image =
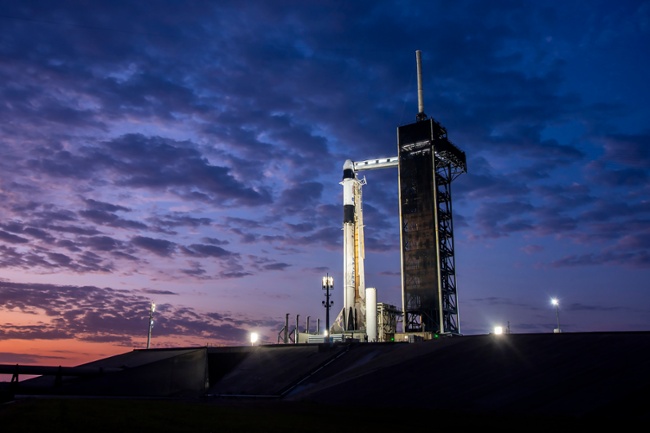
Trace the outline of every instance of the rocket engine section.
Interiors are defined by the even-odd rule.
[[[363,223],[361,203],[361,188],[365,181],[357,178],[354,168],[354,163],[350,160],[346,160],[343,167],[343,179],[341,183],[343,187],[343,250],[344,270],[343,274],[344,280],[343,290],[344,294],[344,305],[337,322],[342,324],[343,331],[365,331],[365,302],[364,251]]]

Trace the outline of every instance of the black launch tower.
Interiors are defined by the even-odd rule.
[[[428,332],[439,334],[460,334],[458,311],[453,229],[451,183],[458,176],[467,171],[465,153],[448,140],[446,128],[432,118],[428,118],[423,110],[422,95],[420,51],[416,51],[418,78],[418,96],[419,110],[415,122],[397,128],[398,154],[402,283],[403,324],[405,333]]]

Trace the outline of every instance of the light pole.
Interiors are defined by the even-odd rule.
[[[552,298],[551,301],[552,305],[554,305],[556,310],[557,327],[558,328],[553,331],[556,333],[561,333],[560,323],[559,318],[559,302],[557,298]]]
[[[148,332],[147,343],[146,348],[149,349],[150,347],[151,338],[152,330],[154,323],[153,317],[155,310],[155,304],[153,301],[151,304],[149,315],[149,323]]]
[[[321,302],[326,309],[326,327],[325,332],[327,333],[325,342],[330,343],[330,334],[329,336],[330,325],[329,316],[330,308],[334,301],[330,301],[330,292],[333,288],[333,278],[328,274],[322,278],[322,289],[326,291],[326,300]]]

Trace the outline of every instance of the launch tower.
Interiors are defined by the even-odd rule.
[[[401,248],[403,323],[405,333],[428,332],[439,334],[460,334],[458,314],[452,210],[451,181],[467,170],[465,153],[449,141],[446,129],[432,118],[428,118],[424,112],[422,98],[421,56],[419,49],[416,53],[418,82],[418,112],[415,123],[397,127],[400,230]]]

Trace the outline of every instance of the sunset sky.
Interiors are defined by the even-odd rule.
[[[564,332],[650,331],[650,2],[646,1],[224,1],[70,1],[0,0],[0,364],[76,365],[146,346],[149,305],[157,303],[151,347],[245,345],[252,330],[260,333],[265,343],[276,343],[287,313],[292,330],[298,314],[302,330],[309,315],[312,332],[326,321],[321,276],[334,275],[332,318],[342,308],[342,163],[397,155],[396,127],[414,122],[418,110],[415,50],[422,52],[424,112],[447,128],[449,140],[466,153],[468,170],[452,182],[460,332],[467,335],[489,333],[495,325],[509,326],[512,333],[547,333],[556,328],[556,312],[550,298],[558,297],[560,323]],[[363,187],[367,286],[377,288],[377,301],[401,306],[397,173],[395,169],[361,172],[368,184]]]

